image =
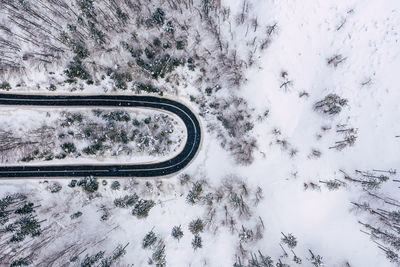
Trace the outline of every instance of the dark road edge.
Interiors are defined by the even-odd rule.
[[[201,128],[198,120],[196,116],[188,107],[183,104],[173,100],[151,96],[108,95],[37,95],[15,94],[2,94],[0,96],[0,106],[58,107],[66,107],[70,108],[79,107],[111,107],[152,108],[173,113],[179,117],[184,123],[187,130],[187,140],[181,152],[174,157],[165,161],[154,163],[132,164],[119,164],[97,165],[93,164],[75,165],[48,165],[26,166],[0,166],[0,178],[31,178],[54,177],[84,177],[88,176],[105,177],[152,177],[163,176],[175,173],[186,167],[196,155],[201,143]]]

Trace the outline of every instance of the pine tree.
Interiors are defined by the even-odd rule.
[[[127,195],[123,197],[118,198],[114,200],[114,205],[117,207],[121,208],[125,208],[133,206],[138,200],[138,197],[135,193],[131,195]]]
[[[147,233],[142,242],[142,247],[146,249],[146,248],[150,247],[155,244],[155,243],[157,240],[157,238],[154,232],[153,231],[149,231],[151,232]]]
[[[290,265],[283,263],[282,263],[280,259],[279,259],[276,265],[276,267],[290,267]]]
[[[200,198],[200,196],[203,191],[202,184],[198,182],[195,182],[192,187],[192,188],[189,192],[186,198],[186,201],[191,204],[195,204]]]
[[[296,236],[294,236],[290,233],[286,235],[283,233],[282,232],[283,238],[280,240],[290,248],[292,249],[296,247],[297,243],[297,241],[295,237]]]
[[[15,214],[20,214],[18,215],[27,214],[34,212],[33,205],[34,207],[34,204],[30,202],[30,203],[25,204],[23,207],[19,208],[15,211]]]
[[[25,258],[20,258],[20,259],[13,261],[10,265],[10,267],[28,266],[32,263],[27,259]]]
[[[234,264],[233,263],[233,267],[245,267],[242,263],[240,257],[237,257],[237,258]]]
[[[145,218],[147,217],[150,210],[155,205],[154,201],[150,200],[148,200],[140,199],[135,205],[134,209],[132,211],[132,215],[134,215],[138,217],[139,218]]]
[[[197,250],[198,248],[202,248],[202,240],[200,236],[199,235],[195,235],[191,243],[194,250]]]
[[[151,259],[156,263],[156,267],[165,267],[166,265],[165,245],[162,240],[160,240],[157,245],[157,246],[154,251]]]
[[[183,236],[184,235],[182,229],[181,231],[181,227],[180,225],[178,226],[174,226],[171,233],[172,237],[178,240],[179,241]]]
[[[240,233],[239,232],[239,237],[241,242],[247,242],[252,240],[254,235],[252,230],[245,228],[242,224],[242,229]]]
[[[87,255],[81,263],[81,267],[90,267],[94,265],[96,263],[103,258],[105,251],[100,251],[94,255],[91,256]]]
[[[79,180],[77,183],[78,186],[82,186],[82,187],[86,192],[91,193],[96,192],[98,189],[99,183],[97,180],[97,178],[91,177],[86,177],[84,178]]]
[[[319,255],[314,255],[314,254],[310,249],[309,251],[311,255],[311,259],[310,260],[312,264],[316,267],[320,267],[323,266],[322,257]]]
[[[201,219],[197,219],[192,221],[191,221],[189,225],[189,229],[191,233],[192,232],[195,235],[200,234],[198,233],[203,232],[204,225],[202,220]]]
[[[249,259],[248,263],[248,267],[262,267],[264,266],[260,263],[256,254],[252,254],[251,252],[251,259]]]
[[[120,189],[120,185],[119,181],[113,181],[111,184],[111,189],[114,190],[119,190]]]
[[[274,265],[274,263],[270,256],[264,256],[259,250],[258,252],[260,256],[260,263],[261,263],[263,267],[273,267]]]

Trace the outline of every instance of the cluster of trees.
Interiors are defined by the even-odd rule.
[[[163,239],[155,234],[152,229],[151,231],[146,234],[142,241],[142,247],[143,249],[152,250],[152,252],[151,256],[148,260],[148,264],[150,265],[155,264],[156,267],[165,267],[167,262],[166,259],[165,248],[165,244]]]
[[[241,258],[250,256],[244,246],[250,246],[263,237],[264,226],[261,217],[255,217],[250,207],[256,206],[263,197],[261,188],[256,188],[250,187],[243,181],[236,177],[227,177],[221,185],[216,187],[209,185],[205,180],[197,181],[191,181],[191,176],[186,174],[181,177],[181,182],[191,186],[186,196],[186,200],[189,205],[200,205],[206,208],[203,218],[198,218],[190,222],[189,226],[189,230],[194,236],[192,243],[193,249],[201,248],[202,244],[200,233],[206,230],[208,230],[214,233],[221,227],[225,228],[238,237],[238,251],[242,252]]]
[[[298,153],[298,149],[293,146],[287,139],[287,138],[283,136],[280,130],[281,129],[275,128],[272,131],[273,136],[274,134],[274,143],[279,146],[284,151],[286,151],[291,158],[295,157]]]
[[[139,153],[151,155],[165,155],[178,149],[183,139],[183,132],[176,130],[177,121],[172,117],[166,114],[135,115],[122,110],[97,110],[85,115],[79,112],[61,112],[61,120],[56,120],[56,125],[50,126],[44,125],[37,129],[28,129],[24,137],[21,132],[0,131],[0,158],[7,162],[19,161],[26,162],[38,160],[50,161],[51,160],[78,157],[84,155],[90,156],[107,155],[111,156],[120,155],[129,155],[135,153]]]
[[[346,125],[340,125],[336,131],[338,133],[342,135],[342,140],[336,141],[334,145],[328,148],[330,149],[334,149],[341,150],[348,146],[353,146],[357,139],[357,137],[358,129],[354,128],[346,128]]]
[[[105,214],[105,205],[100,205],[99,211],[104,213],[98,225],[92,221],[90,227],[94,227],[96,234],[84,237],[86,229],[82,228],[86,219],[82,211],[77,211],[77,207],[83,207],[94,201],[98,203],[101,197],[98,191],[99,184],[95,178],[89,177],[79,180],[72,180],[69,185],[75,192],[66,199],[61,198],[66,194],[54,194],[42,190],[36,191],[31,191],[26,194],[15,193],[6,195],[0,199],[0,262],[6,266],[59,266],[67,264],[73,266],[119,266],[122,258],[126,253],[128,244],[116,246],[114,250],[107,252],[104,248],[104,242],[108,240],[108,235],[118,227],[114,222],[101,223],[110,215]],[[43,189],[50,187],[54,182],[43,181],[38,185]],[[99,195],[92,199],[87,193],[94,193]],[[84,190],[74,190],[77,186],[82,187]],[[96,208],[97,204],[93,203],[92,208]],[[80,196],[87,200],[85,204]]]
[[[135,193],[131,195],[126,195],[122,197],[114,199],[114,204],[116,207],[123,208],[128,208],[133,207],[131,213],[138,218],[146,218],[148,215],[150,210],[155,206],[155,202],[153,200],[139,199],[139,197]]]
[[[321,112],[325,114],[334,115],[340,113],[345,105],[347,105],[347,99],[342,98],[336,94],[328,94],[325,98],[321,100],[316,102],[314,105],[314,110]]]
[[[16,194],[12,195],[8,195],[0,200],[0,207],[1,225],[3,226],[2,231],[4,234],[1,239],[8,238],[10,242],[19,242],[24,240],[27,236],[34,237],[39,236],[41,233],[40,221],[37,221],[37,217],[35,214],[35,208],[33,202],[27,202],[27,196],[20,194]]]
[[[181,184],[184,186],[189,186],[185,201],[190,205],[200,205],[205,207],[204,216],[191,221],[188,226],[189,231],[193,234],[192,246],[195,250],[202,247],[200,232],[208,231],[214,234],[221,228],[225,228],[231,232],[233,236],[236,236],[237,244],[236,252],[234,256],[234,267],[288,267],[290,259],[294,264],[301,265],[306,262],[310,265],[317,267],[324,266],[322,257],[310,249],[309,254],[302,257],[298,256],[295,252],[298,242],[297,238],[291,233],[282,233],[281,243],[276,246],[281,248],[283,253],[276,261],[269,256],[264,254],[261,249],[257,249],[260,240],[264,239],[264,233],[265,227],[263,219],[255,213],[254,209],[263,197],[262,188],[250,186],[247,183],[235,176],[229,176],[218,186],[212,186],[208,184],[206,180],[198,180],[194,181],[190,175],[185,174],[180,177]],[[178,240],[184,235],[180,225],[173,227],[171,235]]]
[[[200,115],[207,116],[215,116],[215,119],[209,122],[208,126],[208,130],[216,133],[216,137],[220,139],[220,145],[231,153],[237,163],[247,165],[253,161],[254,157],[254,151],[257,147],[257,143],[255,138],[252,134],[252,130],[254,126],[252,115],[247,103],[243,98],[233,96],[228,98],[210,97],[210,103],[204,98],[194,101],[202,101],[200,110],[201,111]]]
[[[69,125],[60,130],[59,136],[65,143],[60,146],[65,153],[74,153],[79,156],[82,153],[88,155],[97,155],[107,153],[113,155],[139,153],[146,153],[152,155],[163,155],[168,153],[179,146],[182,136],[177,136],[178,140],[174,140],[172,135],[175,131],[176,121],[171,117],[165,114],[161,115],[157,114],[153,114],[148,116],[135,116],[122,110],[104,111],[106,110],[93,110],[94,117],[84,116],[79,120],[73,120],[69,119],[77,114],[66,113],[66,121],[62,125]],[[89,141],[90,145],[83,148],[81,152],[76,150],[74,145],[67,140],[72,140],[80,142]]]
[[[20,257],[16,251],[13,251],[12,247],[17,246],[23,246],[24,241],[35,238],[41,235],[42,231],[41,223],[44,221],[39,221],[36,212],[36,210],[40,205],[35,206],[34,203],[29,201],[26,195],[22,194],[10,194],[12,195],[7,195],[0,200],[0,258],[0,262],[9,264],[12,266],[19,266],[26,265],[30,263],[29,257]]]
[[[292,257],[292,261],[297,265],[303,265],[303,260],[297,256],[294,250],[297,245],[297,240],[295,236],[291,234],[286,234],[282,233],[282,237],[280,246],[283,253],[277,261],[275,261],[269,256],[264,255],[259,249],[257,252],[249,252],[250,257],[247,257],[247,264],[245,264],[246,261],[237,254],[235,260],[233,267],[290,267],[289,263],[285,263],[285,259],[289,258],[289,254],[284,247],[285,246],[290,250]],[[312,266],[316,267],[320,267],[324,266],[324,264],[321,256],[309,249],[309,256],[306,258]],[[243,228],[242,234],[246,231],[244,239],[248,239],[248,236],[251,236],[245,228]]]
[[[54,158],[49,156],[50,152],[57,147],[54,138],[54,128],[46,125],[43,126],[24,132],[10,130],[4,129],[0,129],[0,161],[7,163],[18,161],[28,162],[40,158],[47,160]]]
[[[198,94],[194,98],[204,99],[203,114],[210,125],[218,128],[216,136],[221,138],[221,144],[234,155],[238,162],[246,164],[252,161],[252,153],[255,147],[255,139],[249,134],[252,117],[237,118],[236,124],[231,121],[237,111],[249,108],[246,103],[241,103],[241,108],[231,108],[218,116],[221,110],[212,103],[224,101],[224,97],[217,92],[221,90],[234,97],[228,101],[234,106],[243,99],[236,97],[236,90],[246,82],[245,70],[255,65],[260,55],[269,45],[276,34],[278,27],[276,22],[271,21],[271,25],[263,25],[257,18],[252,16],[251,5],[248,0],[243,0],[239,14],[233,14],[229,8],[222,6],[220,1],[212,0],[170,1],[155,0],[149,1],[103,1],[81,0],[75,5],[69,1],[61,0],[56,4],[50,0],[36,1],[28,0],[20,2],[4,1],[0,3],[5,18],[0,27],[0,75],[14,73],[20,84],[30,82],[19,74],[24,70],[29,74],[30,69],[47,72],[46,69],[57,69],[44,74],[49,77],[50,83],[44,86],[50,90],[56,90],[61,87],[73,91],[93,85],[120,90],[131,90],[138,93],[144,92],[162,94],[166,91],[175,93],[190,84],[198,88]],[[97,147],[92,147],[88,152],[95,151]],[[233,125],[239,125],[238,129],[232,129]],[[57,78],[56,71],[63,79]]]
[[[213,82],[224,80],[227,86],[238,86],[245,80],[243,69],[253,65],[258,53],[267,48],[276,30],[276,23],[266,26],[250,16],[251,8],[249,2],[243,0],[241,13],[233,16],[228,8],[222,7],[219,1],[209,0],[201,0],[185,2],[172,1],[165,5],[163,1],[138,2],[126,1],[96,2],[89,0],[80,0],[76,6],[65,0],[52,5],[50,0],[38,3],[34,1],[12,2],[2,2],[1,6],[7,18],[1,28],[3,35],[1,41],[3,53],[1,59],[2,71],[28,68],[29,64],[42,65],[51,65],[61,58],[67,66],[65,74],[71,83],[79,79],[92,83],[101,75],[93,73],[112,69],[113,65],[106,66],[95,62],[96,56],[100,53],[120,61],[118,69],[113,70],[116,88],[126,89],[126,82],[130,82],[133,78],[123,69],[132,70],[137,66],[152,79],[169,79],[166,75],[179,66],[186,65],[191,70],[202,68],[202,74],[197,77]],[[122,59],[125,55],[121,53],[125,49],[132,59],[126,63]],[[215,64],[205,64],[210,60]],[[241,40],[241,42],[231,42],[235,40]]]
[[[123,245],[119,244],[111,253],[106,253],[106,251],[101,250],[91,255],[87,254],[81,259],[80,260],[78,256],[73,256],[69,261],[74,264],[74,263],[79,265],[76,266],[87,267],[97,266],[106,267],[117,266],[117,265],[119,261],[126,253],[126,248],[128,247],[129,243],[125,244],[127,245]],[[109,254],[108,256],[106,255]]]
[[[397,174],[395,169],[383,170],[375,169],[370,171],[355,170],[354,176],[342,171],[341,171],[347,181],[357,184],[363,188],[363,194],[360,200],[352,202],[356,210],[363,212],[368,215],[364,220],[359,222],[364,228],[363,232],[370,236],[371,238],[386,255],[391,262],[398,264],[400,263],[400,233],[399,229],[400,223],[400,200],[398,197],[398,184],[400,181],[394,177]],[[394,191],[385,189],[385,186],[395,189]]]

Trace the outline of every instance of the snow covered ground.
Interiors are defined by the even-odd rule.
[[[359,222],[380,224],[372,215],[356,211],[352,202],[374,202],[383,209],[384,204],[371,197],[360,186],[345,179],[343,171],[356,178],[355,170],[370,171],[395,169],[399,172],[400,130],[400,89],[396,78],[400,65],[400,2],[396,0],[351,0],[345,1],[299,0],[289,1],[255,0],[250,2],[249,17],[257,17],[259,24],[277,23],[277,33],[256,64],[246,70],[247,82],[234,92],[248,101],[254,118],[268,110],[266,118],[254,120],[254,127],[250,132],[258,139],[254,162],[246,166],[239,165],[229,153],[221,147],[214,133],[204,130],[202,148],[197,157],[184,173],[190,175],[190,182],[185,183],[181,173],[167,179],[146,180],[142,179],[121,181],[121,190],[111,190],[109,185],[100,185],[98,192],[102,195],[92,199],[83,190],[67,187],[68,181],[60,181],[63,188],[59,193],[48,193],[47,185],[35,180],[25,181],[0,181],[1,193],[23,192],[41,202],[38,212],[45,219],[51,209],[59,210],[60,217],[47,219],[45,225],[60,224],[60,228],[68,229],[68,234],[55,238],[56,244],[80,242],[89,239],[86,253],[92,254],[100,249],[110,251],[120,243],[129,243],[126,254],[116,266],[147,266],[153,250],[142,250],[141,243],[146,233],[153,230],[165,243],[166,266],[233,266],[239,256],[243,266],[250,266],[251,253],[261,253],[291,266],[378,267],[398,266],[399,263],[391,262]],[[238,190],[243,190],[240,181],[244,181],[249,193],[242,196],[249,204],[251,214],[244,216],[234,215],[236,225],[232,231],[226,222],[227,212],[237,213],[228,200],[215,201],[218,189],[228,183]],[[140,198],[153,199],[156,204],[146,219],[131,216],[130,210],[117,208],[113,204],[113,199],[136,192]],[[329,115],[314,111],[314,104],[333,92],[348,101],[339,114]],[[193,249],[191,243],[193,236],[188,229],[189,223],[196,218],[207,220],[214,211],[215,215],[201,235],[203,248]],[[399,202],[399,183],[393,183],[393,179],[399,179],[399,174],[390,175],[390,183],[381,187],[380,193]],[[298,242],[293,250],[302,260],[302,265],[292,262],[293,254],[281,241],[282,233],[293,233]],[[187,197],[194,182],[202,182],[203,190],[201,204],[188,204]],[[331,147],[346,137],[340,130],[355,128],[356,142],[339,150]],[[263,222],[262,238],[254,238],[249,241],[239,241],[242,226],[254,229],[260,229]],[[230,6],[232,14],[241,13],[242,1],[223,0],[223,5]],[[336,179],[347,184],[336,190],[330,190],[320,181]],[[171,228],[181,224],[184,235],[179,242],[171,237]],[[75,228],[71,227],[70,214],[79,210],[83,212]],[[100,221],[102,204],[110,211],[110,220]],[[322,256],[323,265],[314,265],[309,251]],[[178,95],[187,101],[192,91],[178,89]],[[215,197],[212,205],[204,204],[208,192]],[[36,257],[45,259],[53,251],[43,250]],[[262,189],[263,198],[256,204],[257,186]],[[240,245],[248,251],[247,256],[240,256]],[[227,98],[232,92],[225,90],[218,93]],[[194,110],[200,111],[194,103],[186,101]],[[337,65],[329,61],[339,55]],[[285,257],[281,245],[290,256]],[[202,126],[208,125],[202,117]],[[374,240],[382,245],[381,240]]]

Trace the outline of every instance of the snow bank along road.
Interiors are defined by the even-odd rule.
[[[183,149],[179,154],[172,158],[163,162],[140,164],[129,164],[121,165],[117,164],[101,165],[55,165],[47,166],[43,165],[31,166],[0,166],[0,178],[58,177],[83,177],[88,176],[111,177],[151,177],[167,175],[181,170],[190,163],[195,156],[200,146],[201,140],[201,131],[198,119],[189,108],[178,102],[168,99],[150,96],[107,95],[87,95],[83,96],[51,95],[31,95],[9,94],[0,94],[0,105],[48,107],[80,107],[84,106],[89,107],[140,107],[151,108],[168,111],[173,113],[180,117],[184,123],[187,130],[187,140]]]

